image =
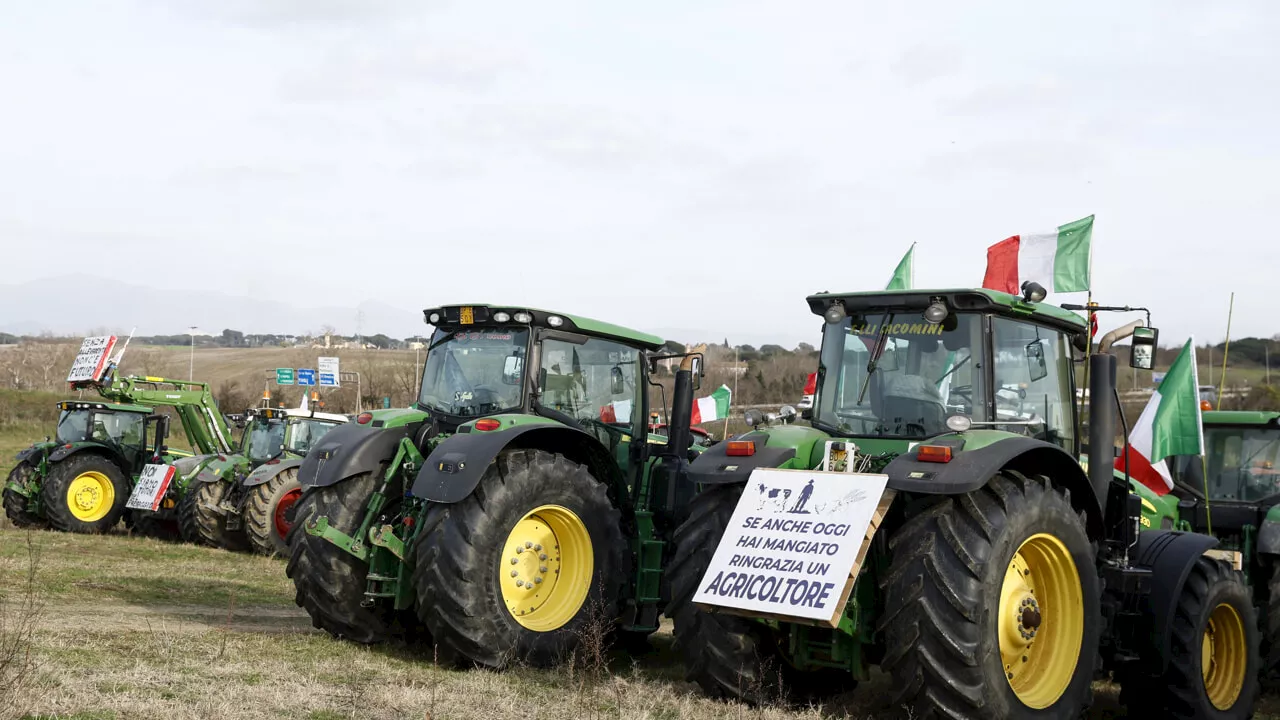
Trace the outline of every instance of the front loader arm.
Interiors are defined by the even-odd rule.
[[[111,401],[157,407],[173,407],[178,414],[188,438],[198,454],[234,453],[232,432],[218,408],[208,384],[155,377],[127,376],[99,388],[99,394]]]

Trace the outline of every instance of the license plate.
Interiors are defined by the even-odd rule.
[[[127,508],[142,510],[157,511],[177,469],[172,466],[166,465],[147,464],[144,468],[133,488],[129,499],[126,504]]]
[[[474,312],[472,307],[468,306],[460,307],[460,324],[469,325],[474,323]]]

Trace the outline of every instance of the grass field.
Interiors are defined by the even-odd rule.
[[[637,656],[608,651],[606,664],[577,662],[556,671],[520,668],[502,673],[437,667],[429,647],[390,646],[370,648],[333,640],[311,627],[308,619],[294,604],[283,561],[116,535],[96,537],[0,530],[0,707],[0,718],[118,720],[129,718],[295,718],[302,720],[364,718],[593,720],[607,718],[666,720],[816,720],[820,718],[911,717],[901,709],[883,706],[892,687],[882,674],[824,707],[755,709],[705,698],[683,679],[667,627],[654,636],[650,653]],[[34,558],[35,612],[29,635],[30,665],[20,663],[21,674],[5,676],[3,648],[20,625],[19,606]],[[1090,718],[1123,718],[1114,685],[1098,682]],[[1274,718],[1280,702],[1266,697],[1255,718]]]

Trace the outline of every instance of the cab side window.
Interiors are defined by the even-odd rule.
[[[639,410],[640,393],[645,387],[639,372],[640,354],[638,350],[605,340],[591,338],[581,345],[561,340],[549,339],[542,342],[540,379],[541,405],[560,411],[580,421],[604,422],[634,434],[643,432]]]
[[[1023,433],[1073,451],[1075,445],[1073,371],[1070,342],[1062,333],[1044,327],[1000,317],[992,319],[993,327],[995,422],[1008,421],[1015,424],[1001,426],[1006,430]]]

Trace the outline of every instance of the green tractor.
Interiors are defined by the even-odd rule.
[[[1140,532],[1141,500],[1114,470],[1117,406],[1115,355],[1103,351],[1089,358],[1088,468],[1079,463],[1085,441],[1076,400],[1075,352],[1088,348],[1089,332],[1081,316],[1043,302],[1044,288],[1027,282],[1020,297],[988,290],[916,290],[814,295],[807,299],[811,311],[825,318],[811,426],[754,424],[752,431],[714,445],[689,465],[688,480],[697,486],[688,519],[677,530],[669,578],[675,641],[689,677],[711,695],[762,702],[778,697],[811,697],[848,688],[878,665],[893,677],[894,703],[924,718],[1076,718],[1091,704],[1092,681],[1108,674],[1122,684],[1122,701],[1143,715],[1182,718],[1242,718],[1250,716],[1259,691],[1259,631],[1245,580],[1220,554],[1214,537],[1169,529]]]
[[[123,518],[132,531],[145,535],[166,536],[167,529],[127,507],[135,481],[147,464],[170,464],[193,473],[199,462],[198,456],[165,447],[169,426],[168,416],[154,413],[158,407],[171,407],[179,417],[190,445],[205,456],[229,450],[231,433],[206,384],[155,377],[113,377],[121,356],[117,356],[100,378],[71,383],[72,390],[95,390],[105,401],[83,400],[63,401],[55,435],[18,453],[16,465],[10,473],[3,492],[6,514],[17,527],[50,527],[62,531],[82,533],[107,533]]]
[[[266,408],[251,409],[245,413],[245,427],[239,452],[213,458],[199,470],[176,502],[184,536],[196,543],[236,551],[253,551],[264,555],[284,554],[287,549],[286,540],[302,490],[296,476],[303,457],[327,432],[351,419],[348,415],[312,411],[306,408]]]
[[[315,627],[363,644],[381,641],[396,633],[429,633],[443,658],[465,665],[501,667],[514,659],[548,665],[564,659],[590,627],[627,642],[640,642],[657,629],[665,598],[662,570],[669,553],[668,537],[682,517],[693,488],[677,478],[698,450],[689,435],[693,395],[702,373],[700,354],[658,355],[663,339],[583,317],[527,308],[469,305],[425,310],[425,321],[436,328],[427,352],[418,400],[411,408],[362,412],[355,423],[334,429],[307,455],[298,474],[305,490],[290,541],[288,573]],[[657,393],[656,360],[682,357],[672,393],[672,415],[664,437],[648,434],[650,391]]]
[[[1174,483],[1171,493],[1158,495],[1142,485],[1137,485],[1142,498],[1144,528],[1186,530],[1214,535],[1223,547],[1241,553],[1241,568],[1249,581],[1262,619],[1269,680],[1275,683],[1280,666],[1280,412],[1245,411],[1205,411],[1202,418],[1206,457],[1182,456],[1170,459],[1166,466]]]

